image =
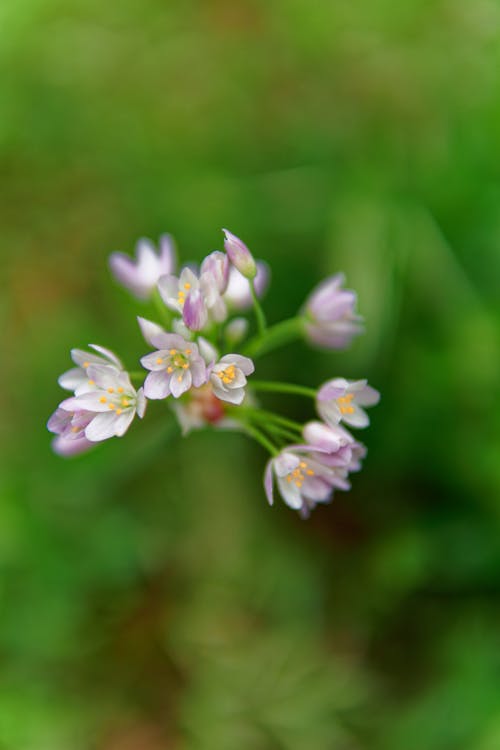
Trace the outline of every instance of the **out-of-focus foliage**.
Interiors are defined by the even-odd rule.
[[[494,750],[500,746],[500,417],[499,404],[500,162],[500,3],[495,0],[312,2],[308,0],[121,1],[5,0],[0,6],[0,106],[2,295],[2,470],[0,510],[0,749],[5,750]],[[368,332],[346,356],[309,352],[299,344],[259,363],[259,372],[293,380],[296,368],[313,386],[334,375],[368,378],[384,394],[366,438],[370,454],[352,489],[303,524],[287,507],[267,508],[260,485],[264,454],[241,436],[196,434],[181,442],[158,404],[128,435],[72,462],[52,456],[44,423],[60,397],[55,377],[69,366],[68,349],[94,341],[117,350],[131,365],[144,350],[127,295],[111,284],[105,263],[110,250],[131,250],[136,237],[174,233],[185,257],[197,259],[221,244],[221,226],[227,226],[272,264],[274,279],[266,304],[272,321],[295,310],[321,276],[342,269],[358,293]],[[299,419],[310,416],[304,403],[284,398],[281,403]]]

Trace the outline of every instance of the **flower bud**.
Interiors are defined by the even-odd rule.
[[[237,237],[226,229],[222,229],[225,235],[224,246],[231,263],[246,278],[251,280],[255,277],[257,272],[255,260],[246,245]]]

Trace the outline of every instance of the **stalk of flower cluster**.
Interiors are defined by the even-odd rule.
[[[260,333],[251,339],[246,345],[243,352],[254,359],[298,339],[302,336],[304,325],[304,320],[300,315],[286,320],[267,328],[264,333]]]

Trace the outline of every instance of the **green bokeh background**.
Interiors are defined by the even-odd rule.
[[[497,0],[361,0],[357,2],[230,0],[138,1],[4,0],[0,7],[0,112],[2,295],[2,465],[0,505],[0,750],[497,750],[500,746],[500,413],[498,408],[500,239],[500,4]],[[133,318],[138,309],[108,277],[107,256],[113,249],[132,250],[136,237],[173,233],[184,259],[198,260],[221,244],[221,226],[228,226],[273,267],[273,283],[265,304],[271,322],[293,313],[322,276],[342,269],[359,297],[368,332],[348,353],[312,352],[298,344],[259,361],[259,375],[316,385],[333,376],[366,377],[384,394],[365,435],[369,455],[351,490],[304,522],[281,503],[269,509],[261,487],[264,452],[242,436],[199,433],[182,440],[171,436],[159,404],[126,435],[73,462],[53,456],[44,423],[62,395],[55,378],[69,366],[68,349],[97,341],[134,363],[145,350]],[[304,401],[279,397],[264,401],[298,420],[312,415]]]

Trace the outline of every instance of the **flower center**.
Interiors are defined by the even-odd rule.
[[[297,487],[297,488],[301,488],[304,481],[308,476],[313,476],[315,472],[312,469],[308,468],[308,465],[306,461],[301,461],[298,467],[288,474],[286,476],[286,480],[289,484],[293,482]]]
[[[223,383],[227,385],[232,383],[236,376],[236,369],[233,363],[223,370],[217,372],[217,376],[221,379]]]
[[[181,307],[184,305],[186,292],[189,292],[191,285],[190,283],[185,283],[182,289],[181,287],[178,291],[178,297],[177,299],[178,303]]]
[[[124,388],[120,387],[116,390],[116,396],[115,393],[115,389],[111,387],[107,389],[107,390],[111,397],[101,396],[99,400],[103,404],[107,404],[109,409],[114,411],[118,416],[122,414],[123,410],[132,406],[133,408],[133,396],[126,394],[122,396]]]
[[[341,414],[353,414],[355,410],[351,403],[354,398],[354,394],[351,393],[344,396],[340,397],[336,399],[337,403],[339,406]]]

